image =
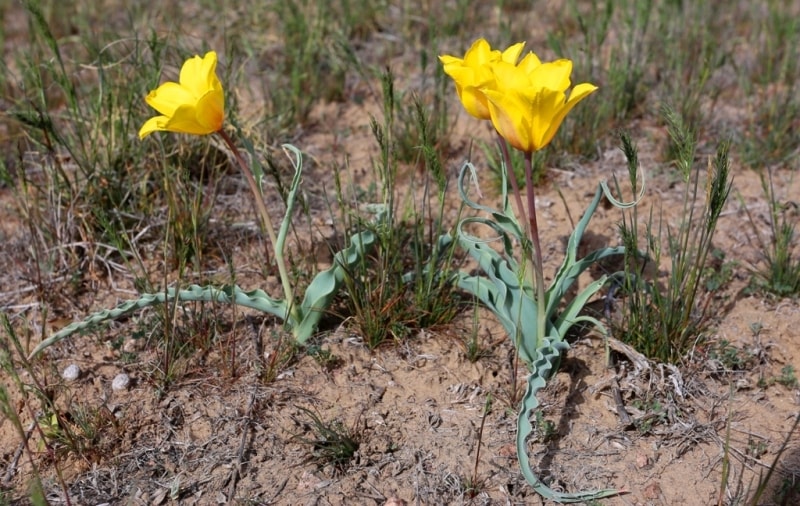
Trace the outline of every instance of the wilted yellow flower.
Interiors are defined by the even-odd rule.
[[[551,141],[567,114],[578,102],[597,89],[594,85],[587,83],[578,84],[567,95],[573,63],[569,60],[563,59],[543,64],[532,51],[517,65],[506,62],[496,62],[491,65],[495,78],[494,86],[482,90],[487,99],[491,120],[498,133],[515,148],[525,152],[532,152],[542,149]]]
[[[490,114],[484,90],[493,89],[495,78],[491,65],[496,62],[505,62],[513,65],[517,61],[525,43],[514,44],[501,53],[499,50],[492,50],[489,44],[484,38],[475,41],[465,55],[463,59],[447,55],[443,55],[439,57],[444,66],[444,72],[455,81],[457,93],[468,113],[479,119],[490,119]]]
[[[224,95],[222,86],[216,74],[217,54],[211,50],[204,57],[194,56],[186,61],[180,70],[179,83],[167,82],[150,92],[146,98],[146,102],[161,114],[148,120],[139,131],[140,140],[154,131],[167,131],[200,135],[210,134],[221,130],[224,117]]]

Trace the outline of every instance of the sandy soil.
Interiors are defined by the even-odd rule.
[[[94,442],[96,461],[64,455],[59,461],[74,504],[167,504],[215,504],[232,500],[263,504],[533,504],[541,502],[518,474],[514,448],[515,421],[513,352],[501,328],[488,313],[480,313],[480,335],[489,355],[473,363],[466,360],[463,339],[473,325],[469,309],[448,328],[424,331],[403,342],[369,352],[346,322],[322,332],[317,343],[339,359],[330,369],[306,355],[279,369],[274,380],[266,383],[255,371],[260,355],[275,353],[276,322],[246,312],[204,307],[222,322],[221,341],[235,339],[239,375],[232,379],[217,348],[206,356],[188,358],[178,383],[158,392],[147,374],[157,359],[145,339],[128,339],[149,325],[146,314],[89,336],[76,336],[48,351],[51,370],[46,374],[64,405],[92,406],[105,418]],[[793,423],[800,392],[779,383],[759,387],[759,378],[777,378],[786,364],[800,370],[798,327],[800,316],[796,302],[742,293],[750,274],[746,268],[759,262],[742,206],[762,220],[766,211],[755,173],[736,167],[733,195],[721,221],[714,243],[736,261],[733,279],[716,297],[718,312],[711,342],[725,340],[754,357],[745,370],[731,371],[708,357],[708,347],[698,348],[684,367],[676,369],[652,363],[643,371],[622,359],[615,370],[606,369],[603,341],[592,333],[574,341],[557,376],[542,393],[541,425],[553,424],[530,442],[530,453],[541,476],[566,490],[613,487],[628,489],[628,494],[608,500],[607,504],[713,504],[719,496],[726,430],[730,426],[731,483],[748,484],[770,464]],[[548,272],[557,266],[571,224],[554,186],[558,185],[574,217],[578,216],[599,179],[624,169],[622,154],[612,148],[598,162],[577,167],[574,172],[552,171],[538,192]],[[355,458],[341,468],[319,465],[305,439],[311,438],[311,420],[304,409],[313,410],[323,421],[337,420],[357,434],[360,445]],[[12,490],[23,491],[31,468],[26,458],[13,458],[21,442],[6,420],[0,427],[0,446]],[[644,206],[661,205],[672,224],[680,218],[671,211],[680,208],[681,192],[652,167]],[[615,244],[619,210],[602,207],[591,224],[592,243]],[[3,225],[5,265],[17,260],[26,232],[10,211]],[[800,448],[792,440],[770,485],[774,489],[800,470]],[[99,280],[96,294],[85,295],[75,305],[99,308],[126,297],[116,295],[107,278]],[[340,118],[335,126],[363,133],[368,110],[340,111],[341,106],[327,110]],[[344,148],[356,173],[370,162],[363,140],[353,133]],[[627,409],[637,423],[622,423],[610,386],[618,385]],[[308,150],[317,157],[327,156],[328,132],[309,139]],[[34,458],[47,474],[54,500],[59,493],[46,454],[36,450]],[[71,384],[59,378],[60,371],[73,362],[81,367],[82,376]],[[112,391],[111,380],[123,370],[134,380],[129,390]],[[482,484],[473,498],[464,485],[472,477],[480,444],[477,474]],[[34,326],[36,310],[11,308],[6,310]],[[797,194],[798,184],[789,174],[777,174],[788,194]],[[118,337],[127,341],[117,350],[105,343]],[[12,298],[17,305],[36,300],[23,294]],[[7,189],[0,196],[7,210],[13,200]],[[123,275],[114,281],[118,293],[128,281]],[[50,324],[55,328],[65,320],[52,312]],[[516,385],[524,380],[524,368],[516,368]],[[653,138],[636,139],[655,150]],[[484,405],[490,397],[492,406],[483,421]],[[456,171],[458,158],[448,163]]]
[[[65,504],[56,470],[61,472],[73,504],[311,504],[542,504],[517,470],[515,447],[517,401],[525,375],[501,326],[484,310],[479,314],[478,333],[487,355],[473,363],[466,359],[464,339],[473,329],[472,309],[467,306],[454,323],[369,351],[347,319],[325,324],[314,343],[336,358],[324,364],[303,353],[280,364],[286,338],[275,320],[249,311],[207,304],[190,306],[190,316],[177,315],[177,327],[190,334],[201,328],[220,343],[176,362],[176,381],[163,390],[153,378],[160,364],[154,336],[157,319],[148,311],[84,336],[75,336],[49,349],[38,370],[64,412],[89,411],[97,431],[81,456],[47,453],[33,424],[35,419],[9,378],[2,378],[23,421],[32,460],[42,472],[50,502]],[[697,347],[680,367],[633,361],[615,352],[616,367],[607,369],[604,342],[593,332],[576,338],[555,377],[540,394],[542,410],[528,448],[537,472],[553,487],[569,491],[600,488],[624,488],[628,493],[602,502],[611,505],[728,504],[737,493],[752,487],[772,463],[791,429],[800,404],[799,388],[776,381],[788,365],[800,372],[800,310],[796,301],[746,291],[752,269],[762,265],[745,206],[765,233],[767,210],[756,174],[733,159],[734,187],[713,242],[732,264],[732,279],[711,296],[715,320],[707,343]],[[5,272],[0,304],[15,328],[27,330],[34,340],[92,311],[111,306],[135,294],[133,274],[92,266],[79,281],[45,280],[51,289],[46,309],[37,295],[36,268],[29,253],[30,231],[20,217],[18,195],[0,187],[0,270]],[[332,191],[331,162],[348,166],[352,179],[362,185],[369,181],[375,148],[368,120],[380,110],[369,99],[361,104],[319,104],[298,144],[312,160],[303,185],[312,209],[309,236],[331,240],[333,231],[325,204]],[[621,150],[608,146],[597,161],[577,161],[567,170],[550,170],[537,190],[546,268],[551,274],[562,258],[565,239],[600,181],[626,172]],[[250,209],[241,205],[245,189],[235,172],[221,175],[223,190],[213,204],[221,219],[208,224],[209,243],[222,244],[204,278],[226,281],[230,256],[243,289],[261,287],[278,293],[275,279],[261,276],[262,245],[247,226],[231,227],[230,223],[252,222]],[[631,125],[648,180],[643,209],[663,209],[666,224],[678,224],[683,189],[667,176],[660,155],[666,134],[660,126]],[[24,445],[8,418],[0,421],[0,484],[11,504],[24,504],[33,466]],[[320,463],[310,413],[348,429],[360,443],[354,458],[341,466]],[[800,445],[793,435],[759,504],[799,503]],[[489,139],[486,127],[460,113],[453,120],[451,155],[446,161],[451,182],[466,157],[470,138]],[[594,246],[617,245],[619,210],[601,206],[586,237]],[[800,194],[800,181],[790,172],[775,173],[781,197],[788,201]],[[743,368],[733,370],[712,353],[725,340],[744,358]],[[160,249],[154,247],[146,261],[151,279],[164,279]],[[486,204],[498,203],[489,171],[479,174]],[[416,167],[401,170],[400,187],[411,188],[420,175]],[[128,390],[112,390],[111,381],[123,371],[132,378]],[[75,382],[62,379],[62,371],[72,363],[83,371]],[[721,491],[724,456],[730,456],[729,486]],[[304,239],[290,245],[297,254],[312,253]],[[621,419],[615,390],[632,420]],[[453,192],[448,217],[453,218],[458,200]],[[350,93],[369,96],[357,83]]]

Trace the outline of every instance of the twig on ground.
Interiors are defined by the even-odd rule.
[[[627,427],[631,426],[634,422],[630,415],[625,408],[624,402],[621,395],[618,379],[615,376],[613,379],[613,384],[611,387],[612,392],[616,406],[617,412],[620,418],[620,420],[623,426]]]
[[[252,415],[255,404],[256,396],[256,392],[254,389],[251,395],[247,410],[244,417],[242,429],[242,435],[237,453],[237,458],[232,470],[229,478],[228,497],[228,505],[235,504],[235,492],[236,486],[241,475],[242,464],[244,457],[249,432],[251,428],[252,420]]]
[[[29,439],[34,429],[35,422],[32,422],[25,434],[25,440],[21,442],[14,454],[14,455],[6,470],[2,483],[3,488],[8,488],[15,473],[19,460],[21,457]]]

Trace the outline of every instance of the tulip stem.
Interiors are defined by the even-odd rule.
[[[541,285],[536,275],[536,265],[534,257],[533,246],[531,223],[528,218],[529,213],[523,204],[518,180],[512,162],[508,144],[504,138],[498,134],[499,140],[498,140],[505,162],[505,168],[508,180],[510,181],[514,195],[517,209],[522,218],[521,222],[524,224],[526,237],[528,238],[527,244],[522,244],[522,262],[524,266],[522,277],[529,276],[532,287]],[[544,307],[542,303],[537,303],[537,307],[541,306]],[[537,318],[542,319],[538,313]]]
[[[508,144],[502,136],[501,137],[498,132],[498,143],[502,152],[503,157],[505,161],[507,177],[512,186],[513,191],[518,211],[522,216],[522,222],[528,227],[528,219],[526,214],[526,210],[522,202],[518,181],[512,163]]]
[[[546,337],[545,333],[546,329],[546,308],[542,253],[537,220],[533,179],[532,152],[525,152],[525,167],[526,189],[528,204],[529,230],[530,238],[533,244],[534,254],[533,262],[534,268],[536,291],[537,321],[538,339],[540,340]]]
[[[282,286],[288,310],[285,320],[289,319],[293,325],[299,323],[301,319],[294,302],[293,294],[283,253],[283,244],[279,244],[276,234],[265,205],[262,192],[254,177],[251,169],[229,135],[221,128],[218,133],[231,150],[241,170],[254,197],[257,209],[264,227],[272,244]]]

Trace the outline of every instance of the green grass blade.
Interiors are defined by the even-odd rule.
[[[295,340],[300,344],[304,344],[312,335],[325,311],[329,306],[344,281],[346,275],[359,265],[374,247],[378,241],[377,235],[371,231],[366,230],[353,236],[349,247],[337,253],[334,257],[333,266],[317,274],[307,288],[301,307],[301,320],[294,329]]]

